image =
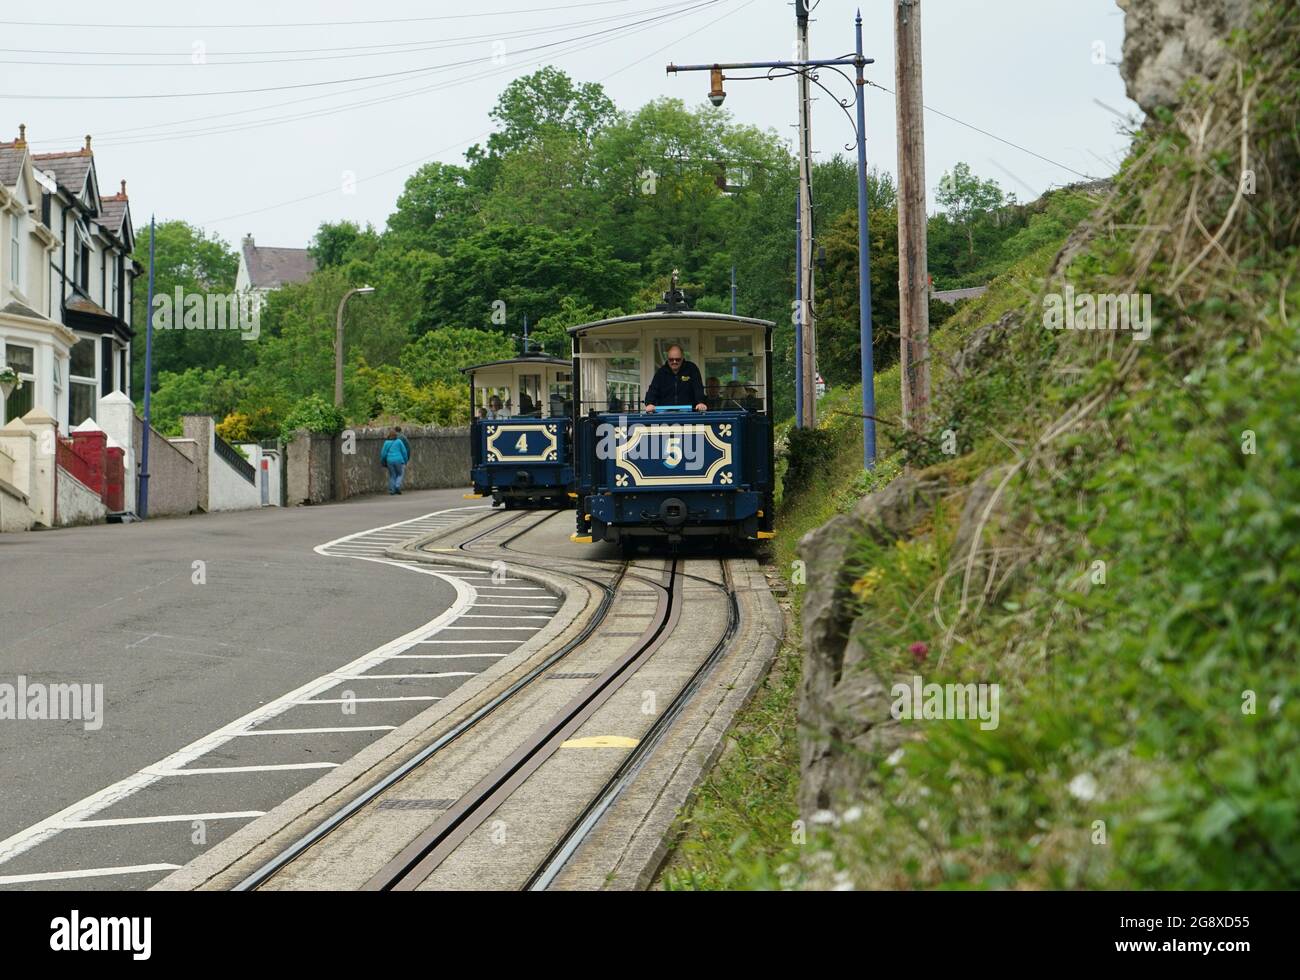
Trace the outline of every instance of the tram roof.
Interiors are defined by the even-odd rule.
[[[737,326],[761,327],[768,330],[775,326],[773,321],[712,312],[681,310],[664,310],[618,317],[578,325],[568,328],[569,335],[579,336],[594,330],[613,329],[624,327],[637,327],[674,322],[689,322],[696,326],[706,327],[712,325],[721,328]]]
[[[567,359],[545,356],[522,356],[468,366],[461,369],[461,373],[470,373],[482,369],[519,364],[526,364],[533,365],[544,364],[572,368],[572,362]]]

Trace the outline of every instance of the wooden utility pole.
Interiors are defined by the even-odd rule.
[[[801,305],[797,315],[802,316],[802,374],[803,408],[801,425],[810,429],[816,426],[816,329],[813,311],[814,290],[813,223],[810,183],[811,179],[811,135],[810,131],[811,85],[806,72],[800,72],[798,80],[799,108],[800,249]],[[808,27],[809,23],[809,0],[795,0],[797,32],[795,47],[797,61],[806,61],[809,57]]]
[[[928,284],[920,0],[895,0],[896,82],[896,114],[897,118],[899,271],[902,399],[903,422],[912,432],[921,432],[927,428],[931,386],[930,381],[928,330]]]

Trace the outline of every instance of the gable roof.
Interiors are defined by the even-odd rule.
[[[13,143],[0,143],[0,184],[11,187],[16,185],[21,174],[23,161],[26,151],[25,146],[20,146]]]
[[[55,153],[32,154],[33,164],[42,170],[53,173],[58,184],[70,191],[76,196],[80,196],[85,186],[87,177],[93,165],[93,157],[88,148],[76,151]]]
[[[277,248],[256,246],[250,236],[245,236],[242,247],[242,253],[250,284],[254,288],[276,289],[286,285],[306,282],[316,269],[316,263],[306,248]]]
[[[127,240],[130,236],[129,201],[126,191],[126,181],[122,179],[119,193],[111,196],[101,197],[100,208],[96,221],[113,236],[130,247],[134,243]]]

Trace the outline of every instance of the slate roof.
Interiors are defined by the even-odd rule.
[[[931,293],[932,297],[944,302],[951,303],[965,299],[974,298],[984,294],[987,290],[988,286],[978,286],[948,290],[936,290]]]
[[[101,197],[101,208],[96,220],[114,236],[121,238],[124,220],[129,208],[128,199],[125,189],[125,181],[121,181],[121,190],[118,194]]]
[[[12,144],[0,143],[0,184],[11,187],[16,186],[21,170],[22,161],[25,147],[16,147]]]
[[[58,183],[76,194],[80,194],[93,163],[93,157],[90,151],[85,149],[71,152],[32,154],[33,164],[40,170],[53,173]]]
[[[250,283],[253,288],[277,289],[285,285],[306,282],[316,269],[316,263],[306,249],[259,247],[246,238],[243,244],[243,255]]]

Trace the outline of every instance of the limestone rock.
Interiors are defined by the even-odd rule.
[[[1180,88],[1188,79],[1197,76],[1210,77],[1218,67],[1224,55],[1224,41],[1233,29],[1245,27],[1249,21],[1255,0],[1115,0],[1125,14],[1125,35],[1121,73],[1126,83],[1128,95],[1148,114],[1161,107],[1173,108],[1178,105]]]

